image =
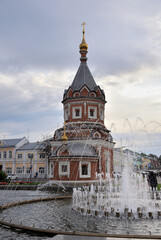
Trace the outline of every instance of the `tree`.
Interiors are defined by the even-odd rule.
[[[7,175],[4,171],[0,171],[0,181],[3,182],[8,182]]]
[[[158,156],[154,154],[149,153],[151,154],[147,155],[151,158],[156,159],[158,160]]]

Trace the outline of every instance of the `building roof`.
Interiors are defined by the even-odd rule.
[[[19,138],[17,139],[4,139],[0,140],[0,148],[11,147],[15,147],[20,141],[24,139],[25,138]]]
[[[77,91],[81,90],[81,88],[85,85],[90,89],[88,90],[94,91],[97,86],[93,77],[86,63],[84,62],[83,61],[80,65],[79,69],[78,70],[71,86],[71,89],[72,87],[73,91]]]
[[[59,152],[66,150],[69,152],[68,156],[74,156],[85,157],[83,156],[92,157],[98,157],[98,155],[95,148],[92,146],[88,144],[77,142],[75,142],[71,143],[73,142],[69,143],[63,144],[62,145],[56,148],[53,154],[53,156],[58,156],[59,154]]]
[[[22,146],[19,148],[17,149],[20,150],[44,150],[45,146],[46,148],[46,143],[44,142],[34,142],[32,143],[27,143]]]

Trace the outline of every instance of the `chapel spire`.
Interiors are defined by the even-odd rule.
[[[80,57],[81,62],[86,62],[87,60],[86,54],[88,53],[88,46],[85,40],[85,27],[84,26],[87,24],[84,22],[80,25],[83,25],[83,37],[81,44],[79,46],[80,50],[81,58]]]

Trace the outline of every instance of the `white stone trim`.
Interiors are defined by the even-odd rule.
[[[86,116],[86,102],[84,102],[84,116]]]
[[[92,97],[97,97],[96,93],[94,92],[90,92],[89,96]],[[95,96],[92,96],[93,95]]]
[[[68,176],[69,178],[70,174],[70,162],[59,162],[59,176]],[[65,165],[67,166],[67,172],[62,172],[62,166]]]
[[[85,88],[88,92],[88,95],[90,91],[88,87],[84,86],[80,91],[81,93]]]
[[[59,148],[61,149],[58,149],[57,154],[57,156],[61,156],[61,153],[65,151],[68,151],[69,154],[69,149],[64,145]]]
[[[90,178],[91,176],[91,162],[81,162],[83,161],[79,162],[79,177],[82,178]],[[82,175],[82,165],[88,165],[88,174],[86,175]]]
[[[95,133],[94,131],[93,138],[97,138],[95,134],[98,134],[99,137],[98,138],[100,138],[101,138],[101,134],[97,131]]]
[[[68,119],[68,108],[64,109],[64,120],[67,121]]]
[[[74,97],[80,97],[80,91],[79,93],[78,91],[74,93],[73,96]],[[76,96],[77,93],[79,96]]]
[[[79,107],[72,107],[72,118],[74,119],[78,119],[82,118],[82,106],[77,106]],[[79,109],[79,111],[80,115],[78,116],[76,116],[76,110]]]
[[[92,106],[94,107],[90,106],[88,106],[88,118],[93,119],[97,119],[97,107]],[[94,110],[94,116],[90,116],[90,110]]]
[[[88,139],[86,140],[86,144],[89,144],[93,146],[98,146],[98,144],[104,147],[108,147],[109,149],[113,149],[115,145],[115,142],[110,142],[100,138],[101,139]],[[50,143],[53,145],[51,146],[61,146],[60,142],[54,141]],[[84,139],[81,140],[81,139],[78,140],[76,139],[69,141],[71,142],[75,142],[73,143],[80,142],[78,143],[83,142],[84,144]]]

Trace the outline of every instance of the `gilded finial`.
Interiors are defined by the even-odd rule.
[[[84,22],[80,25],[83,25],[83,39],[85,39],[84,35],[85,33],[85,27],[86,23]]]
[[[86,23],[84,21],[81,25],[83,26],[83,38],[81,43],[79,47],[80,48],[81,58],[82,63],[83,61],[86,62],[87,58],[86,59],[86,55],[88,51],[88,46],[85,40],[85,27]]]
[[[62,141],[67,141],[68,137],[67,137],[65,132],[66,128],[65,124],[67,123],[64,121],[64,132],[62,137]]]

